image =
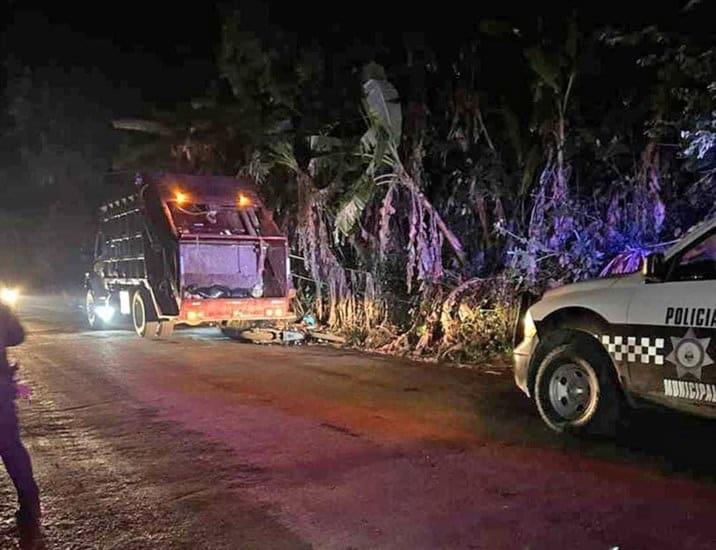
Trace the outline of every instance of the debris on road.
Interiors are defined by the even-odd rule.
[[[301,326],[295,326],[284,329],[279,329],[268,327],[254,327],[240,332],[239,335],[241,339],[258,344],[275,344],[280,343],[286,345],[297,345],[303,342],[312,342],[329,343],[343,345],[346,341],[344,337],[334,334]]]
[[[332,343],[344,345],[346,341],[344,337],[334,334],[317,330],[309,329],[307,332],[310,337],[316,340]]]

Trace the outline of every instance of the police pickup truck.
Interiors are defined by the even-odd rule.
[[[656,253],[648,256],[640,273],[567,285],[547,292],[529,308],[519,322],[514,353],[514,372],[517,386],[534,400],[541,416],[548,426],[558,432],[580,432],[611,433],[625,407],[651,403],[704,416],[716,417],[716,222],[715,218],[692,229],[664,254]]]

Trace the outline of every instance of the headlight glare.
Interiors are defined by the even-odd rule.
[[[100,318],[104,323],[109,323],[112,319],[115,313],[115,308],[110,305],[100,305],[95,307],[95,312]]]
[[[20,295],[19,290],[15,288],[3,287],[0,291],[0,301],[1,301],[8,306],[14,307],[19,299]]]

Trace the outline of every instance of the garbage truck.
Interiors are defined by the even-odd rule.
[[[176,325],[210,325],[219,327],[230,337],[239,338],[240,332],[262,322],[277,325],[295,320],[290,307],[294,292],[291,282],[288,242],[254,188],[249,182],[229,177],[183,175],[165,173],[139,173],[130,184],[130,192],[100,207],[91,268],[85,278],[85,312],[88,325],[93,329],[108,328],[123,316],[130,319],[137,336],[150,339],[170,337]]]

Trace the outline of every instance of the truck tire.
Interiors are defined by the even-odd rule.
[[[88,326],[91,330],[101,330],[105,328],[104,324],[95,311],[95,307],[96,303],[94,293],[91,289],[87,290],[85,302],[85,313]]]
[[[138,336],[143,338],[154,339],[158,338],[159,334],[160,323],[157,319],[157,315],[153,305],[146,291],[142,289],[138,289],[133,295],[132,306],[132,317],[134,329]]]
[[[552,430],[560,433],[614,435],[621,410],[621,399],[612,369],[595,347],[580,341],[567,343],[556,347],[547,354],[538,366],[534,389],[535,400],[541,417]]]

